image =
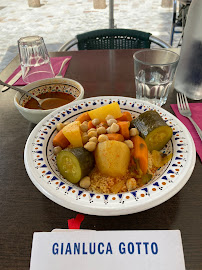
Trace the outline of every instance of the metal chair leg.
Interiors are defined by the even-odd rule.
[[[174,34],[175,30],[176,16],[177,2],[177,0],[174,0],[173,3],[173,16],[171,29],[170,42],[171,47],[173,43]]]

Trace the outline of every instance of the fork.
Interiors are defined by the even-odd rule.
[[[191,121],[197,132],[201,140],[202,140],[202,131],[194,121],[191,117],[192,113],[191,115],[191,109],[190,111],[189,105],[187,101],[187,99],[185,95],[181,93],[177,93],[177,103],[178,109],[180,114],[186,117]]]

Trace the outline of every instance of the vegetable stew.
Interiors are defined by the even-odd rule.
[[[116,193],[130,191],[134,190],[148,183],[152,178],[157,169],[165,165],[172,157],[172,153],[165,155],[160,151],[172,136],[172,130],[156,111],[148,111],[133,119],[132,115],[128,112],[122,112],[117,102],[115,102],[79,115],[75,122],[57,123],[57,133],[53,140],[54,151],[59,172],[67,180],[84,188],[97,193]],[[159,129],[163,135],[159,137]]]

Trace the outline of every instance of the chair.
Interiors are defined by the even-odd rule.
[[[173,3],[173,13],[171,30],[170,39],[170,43],[171,47],[173,44],[174,34],[177,33],[181,33],[181,39],[183,38],[184,26],[185,28],[186,20],[189,8],[190,5],[192,0],[174,0]],[[177,12],[177,7],[178,1],[179,3],[179,8],[178,6],[179,11]],[[177,27],[181,27],[181,29],[179,30],[175,28]],[[178,13],[178,17],[177,14],[177,13]]]
[[[154,43],[158,45],[163,48],[170,48],[171,46],[165,42],[149,33],[135,30],[123,29],[100,29],[102,30],[97,30],[79,34],[73,39],[63,45],[58,51],[66,51],[75,45],[77,45],[79,50],[97,50],[102,49],[100,50],[107,49],[123,49],[150,48],[151,43]]]

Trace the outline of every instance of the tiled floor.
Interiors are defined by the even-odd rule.
[[[72,38],[79,33],[96,29],[109,27],[109,0],[105,0],[107,5],[106,9],[93,9],[93,0],[41,0],[41,7],[37,8],[29,8],[27,0],[0,0],[0,71],[7,65],[18,52],[17,45],[17,41],[21,36],[36,35],[43,36],[48,49],[50,51],[58,50],[61,45]],[[114,0],[114,12],[115,26],[118,28],[128,28],[147,31],[169,43],[172,16],[172,8],[162,8],[161,5],[162,0]]]

